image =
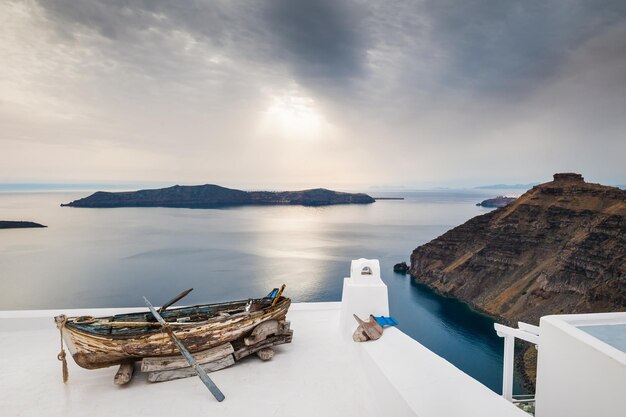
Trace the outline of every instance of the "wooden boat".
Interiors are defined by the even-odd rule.
[[[179,353],[178,349],[150,312],[120,314],[113,316],[96,318],[85,316],[68,318],[62,315],[54,318],[66,344],[75,362],[80,366],[87,369],[103,368],[149,357],[157,357],[174,355]],[[174,308],[160,312],[175,335],[191,353],[198,352],[248,336],[256,326],[268,320],[284,321],[291,302],[291,299],[281,296],[274,291],[275,298],[269,297],[215,304],[208,304]]]

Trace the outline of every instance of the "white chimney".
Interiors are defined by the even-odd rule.
[[[350,277],[344,279],[340,320],[342,331],[351,336],[358,324],[353,317],[354,313],[363,320],[367,320],[370,314],[377,316],[388,316],[389,314],[387,287],[381,279],[380,268],[380,262],[376,259],[366,259],[362,258],[357,260],[353,260],[351,264]]]

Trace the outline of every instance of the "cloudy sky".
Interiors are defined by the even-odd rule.
[[[626,184],[626,1],[546,0],[428,0],[416,1],[270,0],[256,1],[74,0],[0,1],[0,6],[0,182],[117,182],[214,183],[251,188],[325,186],[343,188],[367,187],[371,185],[458,186],[547,180],[556,171],[578,171],[592,181]]]

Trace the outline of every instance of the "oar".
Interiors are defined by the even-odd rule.
[[[220,402],[226,399],[224,395],[210,378],[206,372],[196,361],[178,338],[174,334],[167,322],[166,323],[145,296],[144,300],[151,312],[161,325],[175,344],[181,353],[206,386],[216,399]]]
[[[193,289],[194,288],[190,288],[190,289],[184,291],[163,305],[158,311],[159,314],[161,314],[169,307],[183,298],[190,293]]]

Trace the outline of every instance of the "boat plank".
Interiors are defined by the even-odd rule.
[[[146,372],[163,371],[181,368],[188,367],[189,365],[185,358],[181,354],[177,355],[160,357],[152,357],[144,358],[141,362],[141,371]],[[210,349],[198,352],[192,354],[194,358],[199,364],[203,364],[215,361],[234,353],[233,346],[229,342]]]
[[[271,336],[263,341],[251,346],[238,346],[235,351],[233,355],[236,361],[238,361],[245,357],[257,352],[265,348],[281,344],[290,343],[292,340],[292,336],[293,332],[289,331],[288,333],[279,335]]]
[[[196,372],[193,368],[188,366],[189,367],[160,371],[148,372],[148,382],[161,382],[184,378],[195,376],[197,376]],[[230,354],[227,356],[216,360],[212,362],[202,364],[199,366],[207,372],[213,372],[230,366],[235,363],[233,356]]]
[[[244,344],[247,346],[253,345],[260,342],[264,340],[269,336],[277,334],[279,331],[279,324],[277,320],[269,320],[264,322],[263,322],[256,326],[248,337],[244,338]]]
[[[268,337],[274,335],[288,334],[290,331],[290,322],[285,320],[268,320],[257,325],[249,336],[244,338],[244,343],[246,346],[250,346],[260,342],[264,340]]]

